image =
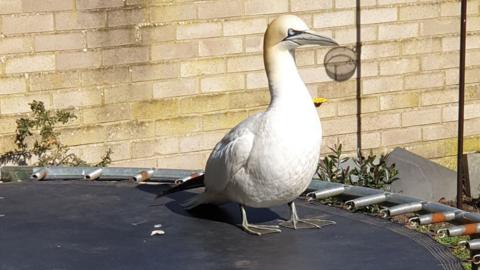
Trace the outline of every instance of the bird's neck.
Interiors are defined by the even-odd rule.
[[[295,106],[305,106],[312,105],[305,102],[312,102],[311,97],[305,85],[298,72],[295,62],[293,51],[283,50],[275,48],[270,48],[265,50],[264,57],[265,66],[267,74],[271,99],[269,109],[290,107]]]

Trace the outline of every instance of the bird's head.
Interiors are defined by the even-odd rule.
[[[267,50],[274,47],[278,49],[291,51],[303,45],[307,45],[336,46],[339,44],[329,37],[322,36],[311,31],[308,27],[299,17],[292,15],[283,15],[272,21],[270,25],[269,25],[264,37],[264,49]]]

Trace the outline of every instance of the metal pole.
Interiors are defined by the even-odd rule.
[[[361,0],[356,0],[356,59],[357,64],[356,71],[356,92],[357,114],[357,149],[360,150],[362,149],[362,143],[361,132],[362,128],[361,115],[362,110],[361,103],[361,52],[362,48],[361,37]]]
[[[458,136],[457,159],[457,208],[462,209],[463,193],[463,168],[462,164],[463,152],[464,121],[464,102],[465,80],[465,60],[466,38],[466,20],[467,0],[461,0],[461,20],[460,43],[460,50],[459,73],[459,98],[458,121]]]

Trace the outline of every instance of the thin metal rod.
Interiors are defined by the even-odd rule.
[[[459,99],[458,122],[458,136],[457,159],[457,208],[462,208],[463,192],[463,168],[462,164],[463,152],[464,122],[464,103],[465,81],[465,60],[466,38],[466,22],[467,0],[461,0],[461,20],[460,43],[460,50],[459,73]]]
[[[356,60],[357,64],[356,71],[356,94],[357,116],[357,149],[362,150],[362,140],[361,135],[362,127],[361,114],[362,110],[361,101],[361,53],[362,49],[361,36],[361,0],[356,0]]]

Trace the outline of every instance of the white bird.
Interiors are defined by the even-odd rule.
[[[281,226],[293,228],[318,228],[335,222],[317,219],[300,219],[297,214],[294,201],[308,186],[315,172],[320,155],[320,147],[322,139],[321,123],[311,97],[296,68],[294,54],[297,47],[309,44],[329,46],[338,45],[334,40],[311,32],[301,19],[292,15],[284,15],[274,20],[269,26],[264,37],[264,60],[269,86],[271,101],[266,111],[250,116],[232,129],[214,148],[207,162],[204,177],[205,192],[199,194],[185,204],[188,209],[203,204],[222,204],[228,202],[240,203],[242,218],[242,228],[249,233],[260,235],[280,231],[279,226],[271,225],[254,225],[248,223],[245,207],[264,208],[288,203],[291,210],[291,219],[280,223]]]

